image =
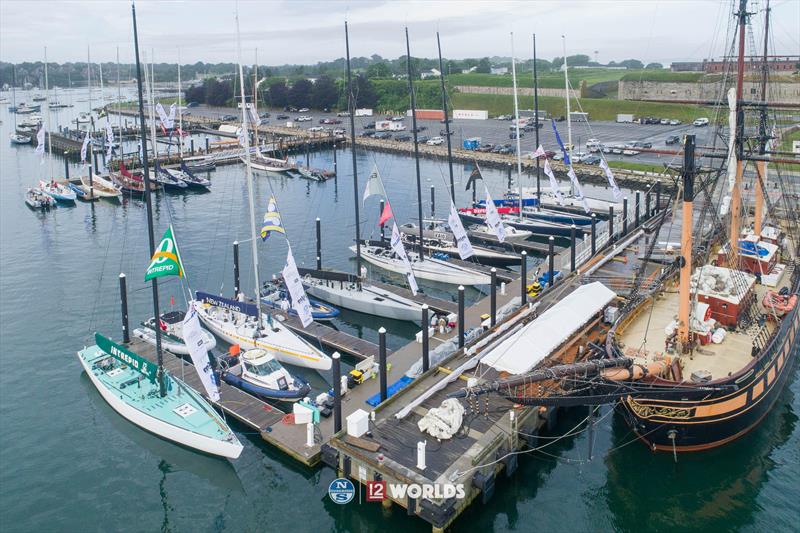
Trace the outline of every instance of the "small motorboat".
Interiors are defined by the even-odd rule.
[[[222,380],[231,385],[262,398],[292,402],[305,398],[310,392],[310,386],[304,381],[288,372],[270,351],[258,348],[248,350],[239,357],[232,357],[219,359],[219,373]]]
[[[216,170],[216,163],[215,159],[206,157],[200,157],[198,158],[187,158],[182,161],[182,165],[192,172],[206,172]]]
[[[46,99],[46,97],[42,95],[35,95],[32,97],[32,101],[38,102],[45,101]]]
[[[297,316],[297,312],[291,306],[290,296],[282,283],[276,281],[265,283],[261,291],[261,303],[266,306],[275,309],[280,309],[293,316]],[[317,321],[325,321],[330,320],[338,316],[340,312],[336,307],[326,304],[313,298],[308,298],[311,306],[312,314],[312,318]]]
[[[18,145],[30,144],[32,141],[32,137],[17,133],[10,133],[10,140],[12,144],[20,144]]]
[[[25,203],[32,209],[47,209],[56,205],[55,199],[41,191],[39,188],[28,188],[26,192]]]
[[[161,330],[161,344],[164,349],[178,355],[189,355],[190,353],[185,343],[183,336],[183,325],[184,313],[177,311],[172,311],[161,314],[160,326]],[[141,327],[134,329],[133,332],[134,336],[150,344],[155,346],[155,322],[154,317],[150,317],[149,319],[141,323]],[[216,340],[214,336],[205,329],[201,328],[204,347],[209,351],[216,347]]]
[[[77,197],[76,193],[70,188],[53,180],[48,181],[44,180],[40,180],[39,185],[40,190],[51,197],[55,200],[61,202],[74,202]]]
[[[86,112],[81,112],[79,116],[72,120],[73,123],[77,124],[81,124],[90,123],[92,119],[92,117],[90,113]]]

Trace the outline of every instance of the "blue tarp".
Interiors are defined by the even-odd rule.
[[[754,255],[757,253],[761,258],[769,254],[768,250],[750,241],[740,240],[739,243],[739,247],[742,252],[748,255]]]
[[[389,398],[412,382],[414,380],[407,376],[403,376],[402,378],[387,387],[387,398]],[[367,399],[366,403],[375,408],[380,402],[380,392]]]

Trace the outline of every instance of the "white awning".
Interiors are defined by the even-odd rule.
[[[511,374],[525,374],[550,355],[614,300],[616,294],[598,281],[580,287],[546,311],[536,319],[506,339],[488,354],[482,358],[481,363]]]

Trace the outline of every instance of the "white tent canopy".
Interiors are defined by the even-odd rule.
[[[482,358],[481,363],[511,374],[522,374],[528,372],[552,353],[614,300],[616,294],[598,281],[580,287],[546,311],[536,319],[509,337]]]

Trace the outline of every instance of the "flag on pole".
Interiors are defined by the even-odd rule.
[[[471,188],[476,186],[476,181],[479,179],[483,180],[479,167],[476,163],[474,168],[471,173],[467,181],[465,190],[470,190]]]
[[[184,271],[177,244],[174,238],[173,229],[171,224],[164,234],[155,252],[147,269],[145,277],[145,281],[158,277],[171,276],[176,276],[183,277]]]
[[[262,122],[260,117],[258,115],[255,108],[251,106],[248,105],[248,110],[250,117],[250,122],[252,122],[255,126],[259,126]]]
[[[81,160],[83,166],[84,164],[85,167],[87,156],[87,150],[90,140],[89,136],[89,132],[87,131],[84,138],[81,149]]]
[[[261,236],[263,241],[266,241],[274,230],[285,235],[285,230],[282,224],[281,216],[277,208],[276,200],[274,196],[270,196],[268,203],[267,211],[264,215],[263,220],[263,225],[261,229]]]
[[[375,195],[379,195],[385,198],[387,197],[386,193],[379,175],[377,167],[376,166],[368,178],[366,184],[362,202],[363,204],[369,196]]]
[[[283,278],[291,297],[292,307],[297,313],[304,328],[313,322],[313,317],[310,302],[305,292],[292,252],[291,246],[289,245],[285,267],[282,272]]]
[[[567,174],[569,176],[577,194],[577,198],[581,201],[585,211],[589,214],[590,210],[588,204],[582,192],[582,189],[573,168],[570,166]]]
[[[242,127],[241,126],[237,132],[237,136],[238,140],[240,146],[245,147],[246,145],[246,135],[248,134],[246,124],[247,123],[243,122]]]
[[[551,188],[560,206],[564,204],[563,196],[561,192],[557,181],[547,159],[545,159],[544,166],[544,173],[548,176]]]
[[[546,151],[543,149],[542,145],[539,145],[536,150],[535,150],[531,156],[531,158],[536,159],[540,157],[546,157]]]
[[[394,216],[389,201],[388,203],[388,199],[385,204],[381,215],[378,224],[379,226],[383,225],[387,221]]]
[[[106,123],[106,131],[107,153],[107,157],[111,158],[110,157],[113,150],[113,144],[114,138],[113,129],[110,123]]]
[[[451,201],[450,213],[448,219],[448,223],[454,235],[461,260],[465,260],[474,255],[474,250],[470,242],[459,216],[455,206]]]
[[[35,151],[36,154],[40,155],[44,155],[45,149],[45,131],[44,126],[40,126],[37,135],[37,145]]]
[[[555,120],[551,119],[552,128],[555,134],[557,142],[562,150],[563,156],[563,161],[566,166],[571,164],[569,153],[561,139],[556,126]]]
[[[160,102],[156,104],[156,111],[163,126],[167,123],[169,119],[164,109],[162,104]]]
[[[209,360],[208,353],[198,316],[192,300],[183,321],[182,335],[201,382],[209,398],[213,402],[219,401],[220,397],[218,386]]]
[[[170,112],[168,118],[167,116],[167,120],[166,127],[171,130],[174,126],[175,119],[177,106],[176,103],[172,103],[170,107]]]
[[[391,241],[391,248],[394,252],[403,262],[406,272],[407,279],[413,294],[416,295],[418,291],[418,287],[412,268],[410,260],[409,260],[402,242],[399,230],[395,222],[393,222]]]
[[[598,165],[602,168],[612,189],[614,199],[618,201],[622,199],[623,195],[618,187],[616,183],[615,178],[609,166],[604,157],[603,157]]]
[[[486,207],[486,223],[489,228],[497,237],[501,244],[505,239],[505,229],[500,216],[492,198],[487,187],[485,187],[486,199],[485,203]]]

